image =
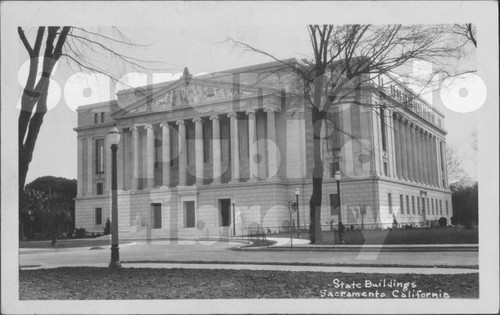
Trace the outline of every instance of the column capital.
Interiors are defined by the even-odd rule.
[[[176,125],[184,125],[185,124],[184,120],[177,120],[176,123]]]
[[[214,114],[209,117],[210,121],[211,119],[212,121],[217,119],[218,120],[219,119],[219,115],[215,114]]]
[[[168,127],[169,126],[169,122],[163,122],[159,125],[162,127]]]
[[[257,112],[253,109],[250,109],[246,110],[246,112],[247,115],[254,114]]]
[[[137,131],[138,130],[138,126],[136,125],[134,125],[130,127],[130,131]]]
[[[146,129],[153,129],[153,125],[151,124],[145,124],[144,127]]]
[[[195,123],[201,122],[201,117],[196,117],[191,120]]]
[[[233,117],[237,117],[238,116],[236,112],[230,112],[232,113],[228,113],[227,116],[231,118]]]

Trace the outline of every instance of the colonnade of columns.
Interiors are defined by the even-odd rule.
[[[437,187],[443,187],[443,177],[446,176],[440,161],[442,152],[439,151],[439,141],[436,136],[414,123],[407,120],[396,113],[393,117],[393,124],[396,172],[397,178],[404,180]]]
[[[221,147],[220,115],[211,115],[206,121],[199,117],[193,118],[195,133],[194,145],[196,185],[202,185],[205,177],[204,172],[203,124],[210,121],[212,125],[212,156],[213,184],[221,184],[222,156]],[[186,127],[185,120],[178,120],[174,122],[164,122],[160,123],[162,138],[162,144],[161,151],[165,163],[171,155],[172,147],[170,141],[170,123],[175,123],[178,127],[178,168],[179,186],[185,186],[187,182],[187,166]],[[230,118],[231,178],[232,183],[240,181],[240,167],[238,115],[243,113],[230,112],[226,116]],[[257,162],[255,157],[257,153],[256,116],[256,111],[252,109],[245,112],[248,117],[248,132],[249,172],[251,181],[256,181],[258,176]],[[146,130],[146,149],[143,157],[146,161],[146,188],[155,187],[154,172],[154,133],[152,124],[142,125]],[[141,179],[139,157],[139,129],[141,125],[135,125],[130,129],[132,133],[133,150],[132,165],[133,169],[132,178],[132,189],[136,190],[140,188],[139,180]],[[267,140],[276,144],[276,122],[275,115],[276,109],[269,108],[264,110],[267,116]],[[269,145],[267,149],[268,172],[273,178],[278,168],[276,146]],[[162,171],[162,180],[163,186],[170,186],[170,168],[164,164]]]

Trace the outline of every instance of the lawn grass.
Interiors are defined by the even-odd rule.
[[[109,239],[96,239],[90,238],[92,239],[74,239],[58,240],[56,244],[56,248],[68,248],[83,247],[106,246],[110,246],[111,242]],[[51,240],[46,240],[42,241],[19,241],[19,248],[55,248],[51,244]],[[120,244],[129,243],[121,241]]]
[[[443,227],[435,228],[404,229],[384,230],[366,230],[362,231],[358,230],[344,232],[344,240],[346,245],[400,245],[409,244],[413,245],[440,244],[478,244],[478,228],[466,229],[462,227]],[[328,245],[338,244],[338,232],[322,231],[323,240],[321,244]],[[278,237],[289,238],[291,234],[283,232],[278,234],[271,234],[267,237]],[[306,231],[301,233],[301,238],[305,239],[309,239],[309,235]],[[298,237],[295,231],[292,237]]]
[[[401,298],[402,288],[387,287],[373,288],[366,288],[366,282],[379,283],[385,279],[386,283],[413,283],[415,287],[406,291],[414,294],[418,291],[440,294],[442,298],[445,292],[451,298],[479,298],[479,278],[477,273],[458,275],[385,274],[340,273],[238,270],[171,269],[127,268],[117,269],[86,267],[63,268],[40,270],[21,270],[19,283],[21,300],[38,300],[145,299],[228,299],[241,298],[245,299],[260,298],[322,298],[322,292],[328,299],[328,292],[374,292],[384,293],[386,298],[394,298],[393,291],[398,289]],[[351,289],[334,288],[333,283],[334,279],[348,283],[356,282],[361,284],[361,288]]]

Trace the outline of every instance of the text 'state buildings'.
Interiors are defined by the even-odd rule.
[[[179,80],[119,91],[116,100],[78,107],[78,189],[76,203],[75,226],[94,233],[102,233],[111,209],[111,149],[106,136],[115,125],[121,132],[118,154],[118,194],[119,228],[121,235],[140,235],[150,230],[153,236],[178,237],[216,237],[233,234],[233,228],[237,235],[247,234],[258,228],[270,233],[290,227],[289,203],[295,201],[295,191],[299,190],[299,221],[302,229],[309,227],[309,200],[312,191],[313,143],[311,104],[305,100],[300,81],[281,61],[187,78],[183,76]],[[323,124],[321,151],[324,167],[321,223],[324,231],[336,226],[339,212],[335,172],[340,169],[341,213],[342,222],[346,227],[387,228],[394,224],[418,226],[434,225],[440,217],[452,217],[451,194],[447,182],[444,115],[402,85],[387,77],[379,77],[352,94],[370,107],[355,103],[333,106]],[[294,212],[292,224],[297,226],[297,218]]]

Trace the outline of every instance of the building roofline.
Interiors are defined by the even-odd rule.
[[[204,74],[199,76],[195,76],[194,78],[201,79],[212,79],[217,77],[223,74],[232,74],[261,69],[269,68],[279,66],[285,66],[284,63],[292,63],[297,61],[295,57],[281,60],[265,63],[258,64],[236,68],[213,72]],[[141,86],[123,89],[116,92],[116,94],[126,94],[134,91],[138,89],[146,90],[154,88],[161,88],[169,85],[179,80],[179,79],[175,80],[171,80],[163,82]]]
[[[78,112],[94,108],[98,108],[102,107],[116,105],[117,103],[118,105],[117,100],[110,100],[108,101],[107,101],[96,103],[91,104],[83,105],[78,106],[76,110]]]

